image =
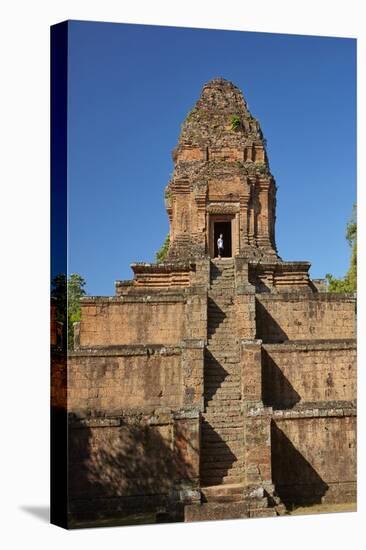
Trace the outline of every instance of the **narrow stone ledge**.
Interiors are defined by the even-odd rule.
[[[116,427],[121,426],[121,419],[117,418],[79,418],[77,419],[70,419],[69,425],[73,428],[87,428]]]
[[[79,299],[82,304],[101,305],[107,305],[111,304],[116,305],[122,305],[125,303],[169,303],[186,302],[186,294],[184,288],[181,291],[158,288],[154,289],[148,288],[137,289],[135,293],[129,292],[128,294],[120,296],[85,296]]]
[[[280,352],[299,351],[322,350],[326,350],[357,349],[357,343],[356,339],[339,339],[333,340],[328,339],[324,340],[289,340],[282,343],[269,343],[263,344],[263,348],[267,351]]]
[[[169,273],[173,271],[196,271],[196,266],[195,262],[183,261],[178,261],[176,262],[164,262],[158,263],[136,262],[129,265],[135,274],[140,273]]]
[[[279,420],[294,419],[305,418],[309,419],[311,418],[334,417],[349,417],[357,415],[356,408],[349,405],[344,407],[310,408],[299,409],[283,410],[274,410],[272,415],[274,420]]]
[[[180,355],[182,352],[182,346],[167,346],[155,344],[140,344],[134,345],[103,346],[100,347],[86,348],[80,348],[77,350],[68,352],[68,357],[86,357],[95,356],[99,357],[116,356],[143,356],[158,355],[167,356]]]
[[[200,410],[196,408],[186,408],[184,409],[180,409],[173,412],[173,418],[176,419],[199,419],[200,415]]]
[[[356,296],[351,293],[338,293],[318,292],[310,293],[307,291],[297,290],[292,292],[288,292],[282,291],[278,293],[256,293],[256,298],[261,302],[271,302],[275,301],[290,302],[300,302],[304,300],[311,302],[349,302],[356,303]]]
[[[176,419],[198,419],[200,415],[200,411],[196,409],[183,408],[179,409],[173,409],[169,407],[140,407],[125,409],[118,409],[98,411],[99,410],[80,410],[69,412],[69,426],[73,428],[100,427],[116,427],[124,425],[141,424],[155,426],[172,425]]]
[[[183,341],[183,347],[187,349],[203,349],[205,346],[205,341],[202,339],[188,339]]]
[[[256,348],[261,346],[263,341],[260,339],[252,339],[254,340],[246,339],[242,339],[241,338],[240,343],[243,348],[244,346],[249,348],[250,347]]]

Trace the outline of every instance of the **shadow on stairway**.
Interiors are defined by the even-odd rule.
[[[206,486],[219,485],[224,482],[225,478],[237,460],[237,456],[218,433],[207,420],[202,419],[201,432],[201,458],[200,471],[201,485]]]
[[[211,352],[207,349],[205,350],[204,373],[204,388],[205,406],[207,406],[207,402],[211,400],[218,390],[222,385],[225,380],[229,375],[229,373],[222,365],[217,358],[213,356]]]
[[[209,297],[208,300],[209,323],[209,329],[214,330],[227,318],[227,315],[221,308],[213,299]]]

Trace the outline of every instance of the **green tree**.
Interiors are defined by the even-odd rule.
[[[326,278],[328,283],[328,292],[351,293],[357,291],[357,228],[356,209],[356,205],[354,205],[351,219],[348,223],[346,229],[346,238],[351,248],[351,256],[349,269],[344,277],[340,279],[335,278],[330,274],[326,274]]]
[[[56,320],[63,323],[63,330],[64,342],[67,337],[67,346],[69,350],[73,349],[74,343],[74,330],[73,323],[80,321],[81,312],[80,303],[80,298],[86,294],[85,288],[86,282],[79,274],[73,273],[67,279],[65,274],[58,274],[52,281],[52,287],[51,294],[56,300]]]
[[[164,261],[167,255],[169,249],[170,241],[170,236],[169,233],[166,237],[164,242],[160,249],[156,253],[156,259],[157,263],[160,263]]]

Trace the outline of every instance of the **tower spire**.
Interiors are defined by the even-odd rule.
[[[274,233],[275,223],[276,185],[270,170],[263,136],[259,123],[251,114],[241,91],[231,82],[222,78],[215,78],[204,85],[198,100],[184,121],[177,147],[173,152],[174,168],[173,176],[166,189],[166,202],[170,223],[170,239],[169,260],[215,255],[216,229],[215,224],[226,223],[227,241],[230,241],[230,249],[226,252],[231,256],[244,256],[249,259],[264,258],[272,260],[278,259]]]

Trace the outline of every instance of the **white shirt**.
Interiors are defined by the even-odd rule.
[[[223,240],[220,236],[220,238],[218,238],[217,242],[218,248],[224,248],[223,244]]]

